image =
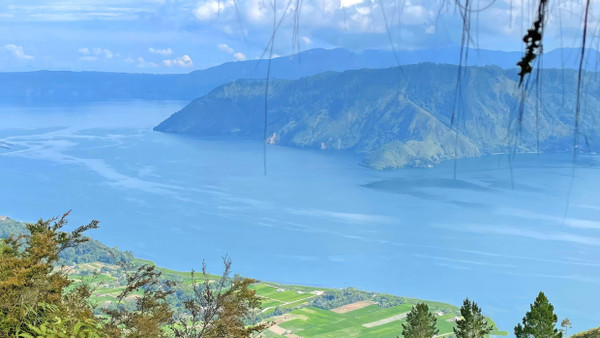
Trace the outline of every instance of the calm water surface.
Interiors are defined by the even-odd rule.
[[[459,304],[469,295],[505,330],[512,331],[540,290],[546,291],[560,318],[568,316],[578,331],[598,325],[600,296],[600,157],[581,157],[574,171],[570,155],[518,155],[513,161],[512,184],[507,155],[457,161],[457,179],[453,180],[453,163],[444,163],[434,168],[379,172],[360,167],[357,156],[272,146],[268,150],[269,176],[262,175],[262,146],[260,142],[233,140],[208,140],[153,132],[150,128],[184,105],[179,102],[134,102],[63,107],[0,107],[0,214],[27,221],[54,216],[73,208],[71,220],[73,227],[97,218],[102,226],[92,234],[95,238],[170,268],[184,270],[198,268],[203,257],[215,273],[221,267],[220,256],[230,254],[236,272],[264,280],[332,287],[352,287]]]

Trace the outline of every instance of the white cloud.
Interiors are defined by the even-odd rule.
[[[163,64],[168,67],[172,67],[176,66],[183,67],[191,67],[193,66],[193,62],[190,56],[186,54],[180,57],[174,59],[168,60],[163,60]]]
[[[245,61],[247,59],[246,55],[240,52],[237,52],[233,54],[234,58],[239,61]]]
[[[193,12],[195,16],[198,20],[205,21],[209,21],[214,19],[227,9],[234,6],[233,0],[204,0],[199,3]]]
[[[390,43],[386,30],[386,22],[394,42],[400,49],[428,48],[459,44],[462,22],[454,5],[442,6],[438,0],[339,0],[295,1],[277,0],[277,19],[284,18],[277,37],[282,41],[291,39],[294,14],[296,4],[303,3],[300,11],[300,28],[305,36],[310,36],[319,42],[309,46],[339,46],[355,49],[389,47]],[[497,0],[479,14],[477,22],[473,19],[472,27],[478,31],[475,43],[484,48],[508,50],[517,50],[522,48],[521,38],[532,22],[531,13],[538,0]],[[198,4],[194,10],[195,18],[201,21],[211,21],[211,28],[229,36],[240,33],[238,20],[242,22],[244,31],[252,32],[256,40],[261,39],[268,41],[272,29],[273,13],[272,0],[253,0],[237,1],[237,12],[233,0],[197,0]],[[546,34],[553,39],[545,44],[549,49],[555,48],[560,40],[558,32],[566,35],[564,41],[573,41],[576,45],[580,39],[582,3],[570,0],[551,3],[548,15],[548,22]],[[600,13],[600,7],[596,7],[590,15],[590,27],[596,27]],[[562,12],[562,25],[557,24],[558,12]],[[473,3],[474,11],[485,4]],[[384,21],[382,7],[387,16]]]
[[[424,6],[420,5],[412,5],[408,4],[410,5],[405,6],[402,13],[400,17],[402,24],[413,25],[419,25],[427,23],[433,19],[433,16],[427,10]]]
[[[366,6],[362,6],[360,7],[355,7],[356,12],[360,15],[364,16],[372,14],[371,13],[371,7]]]
[[[324,0],[314,2],[302,1],[302,6],[299,10],[299,16],[301,29],[310,31],[315,28],[322,28],[340,30],[350,33],[359,33],[370,32],[385,33],[385,26],[379,2],[375,0]],[[221,6],[218,0],[204,0],[198,6],[195,11],[196,18],[202,21],[214,20],[219,16],[219,23],[225,24],[215,28],[221,29],[225,32],[230,28],[232,24],[241,19],[245,25],[259,26],[268,31],[272,30],[273,8],[268,0],[249,0],[242,2],[238,2],[237,11],[232,0],[221,0]],[[433,19],[429,17],[430,12],[423,10],[425,5],[415,4],[407,0],[402,7],[406,15],[391,15],[392,11],[400,11],[397,7],[397,1],[383,0],[384,6],[389,13],[388,23],[391,27],[399,25],[400,20],[405,25],[422,24],[430,21],[435,22],[436,11],[431,12]],[[284,16],[282,28],[292,23],[297,2],[293,1],[286,5],[287,1],[278,1],[277,12],[278,20]]]
[[[220,51],[224,52],[233,56],[235,60],[239,61],[243,61],[247,60],[247,56],[244,53],[240,52],[236,52],[233,48],[228,45],[224,43],[221,43],[217,45],[217,47]]]
[[[221,51],[231,54],[233,54],[235,52],[233,48],[232,49],[229,45],[222,43],[221,43],[217,45],[217,48]]]
[[[226,59],[233,60],[235,52],[242,52],[250,58],[258,56],[271,37],[273,20],[272,0],[84,0],[76,1],[72,0],[33,5],[36,1],[12,1],[0,17],[25,28],[14,31],[11,42],[29,41],[24,47],[38,62],[42,62],[41,53],[34,49],[33,40],[25,39],[67,35],[69,39],[58,42],[65,48],[55,48],[42,58],[48,63],[39,67],[56,68],[52,63],[63,59],[60,50],[71,50],[75,58],[88,56],[87,60],[103,61],[103,69],[114,69],[108,58],[123,60],[128,56],[132,56],[131,68],[135,68],[138,54],[164,67],[163,60],[174,67],[181,63],[173,61],[192,44],[196,49],[213,47],[201,59],[194,57],[195,66],[207,66]],[[389,48],[393,44],[399,49],[411,49],[455,46],[460,43],[461,20],[453,1],[444,6],[439,0],[324,0],[299,1],[277,0],[277,19],[283,18],[275,46],[276,53],[284,55],[295,51],[296,45],[292,47],[294,11],[297,4],[302,3],[300,14],[300,47],[305,48],[322,47],[326,48],[343,47],[355,50],[370,48]],[[474,44],[482,48],[506,50],[521,50],[523,45],[521,38],[530,25],[537,0],[500,0],[491,2],[491,7],[478,13],[472,23]],[[546,51],[564,44],[566,48],[581,44],[582,1],[564,0],[549,3],[545,40]],[[597,27],[600,20],[600,6],[591,6],[590,27]],[[388,40],[382,7],[385,11],[393,43]],[[474,10],[487,5],[488,1],[472,3]],[[107,20],[114,21],[109,34],[102,30],[107,26]],[[98,54],[93,51],[94,46],[111,48]],[[199,32],[193,39],[188,39],[190,31]],[[243,44],[243,37],[253,46],[246,48]],[[86,46],[76,41],[95,41]],[[64,27],[49,23],[63,21]],[[126,56],[118,58],[117,49]],[[4,54],[14,58],[6,48]],[[228,48],[218,46],[225,41]],[[30,55],[23,51],[21,55],[25,58]],[[559,13],[562,19],[559,25]]]
[[[161,49],[157,49],[150,47],[149,50],[150,53],[157,54],[165,56],[171,55],[174,53],[172,49],[171,48]]]
[[[246,5],[246,16],[251,22],[258,23],[263,22],[267,19],[272,20],[272,12],[271,8],[267,7],[264,1],[260,0],[249,0]]]
[[[92,20],[96,21],[101,20],[135,20],[148,13],[156,12],[157,7],[164,5],[165,0],[146,0],[142,1],[126,0],[83,0],[71,1],[56,1],[52,4],[47,4],[51,1],[19,1],[11,2],[9,7],[12,17],[17,17],[28,21],[65,22]],[[2,1],[3,4],[8,1]]]
[[[351,7],[358,4],[362,4],[363,2],[363,0],[341,0],[340,3],[340,8],[344,8]]]
[[[109,59],[113,57],[114,55],[111,51],[107,49],[97,48],[93,48],[92,51],[94,54],[95,55],[99,56],[101,55]]]
[[[34,56],[29,55],[25,54],[25,53],[22,46],[18,46],[13,44],[8,44],[4,46],[6,50],[10,51],[16,58],[26,60],[30,60],[34,59]]]
[[[103,57],[109,59],[113,58],[115,55],[118,56],[119,54],[115,54],[111,51],[109,49],[97,48],[93,48],[91,49],[86,47],[78,48],[78,52],[83,55],[85,56],[79,59],[91,61],[96,60],[101,57]]]
[[[130,63],[136,63],[136,67],[141,68],[154,68],[159,66],[159,65],[153,62],[149,62],[144,59],[145,58],[139,57],[135,60],[131,59],[125,60],[128,61]]]

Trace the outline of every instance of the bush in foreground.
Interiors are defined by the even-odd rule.
[[[247,337],[264,329],[266,325],[245,325],[252,311],[260,308],[260,298],[249,287],[255,280],[239,277],[229,278],[231,261],[225,257],[225,272],[213,286],[203,263],[203,283],[193,283],[194,295],[185,302],[186,317],[176,319],[166,298],[174,292],[175,283],[164,279],[154,265],[146,264],[132,266],[122,263],[126,284],[119,296],[116,307],[104,310],[101,316],[94,315],[94,308],[90,303],[92,291],[88,284],[82,283],[72,286],[65,269],[59,267],[61,252],[90,241],[84,234],[87,230],[98,228],[98,221],[93,221],[70,232],[63,232],[62,228],[67,224],[68,212],[61,217],[25,225],[27,230],[0,240],[0,337],[156,337],[176,335],[180,337]]]

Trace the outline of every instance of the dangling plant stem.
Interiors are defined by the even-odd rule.
[[[520,78],[519,86],[521,86],[525,76],[531,73],[532,69],[531,63],[541,51],[542,46],[544,23],[547,10],[547,6],[548,0],[540,0],[537,11],[537,16],[532,28],[527,31],[523,38],[523,41],[526,45],[526,50],[524,55],[520,61],[516,64],[522,69],[518,74]]]
[[[274,36],[277,28],[276,11],[276,7],[277,1],[275,0],[273,2],[273,35],[270,44],[269,57],[268,64],[266,81],[265,85],[264,104],[264,115],[263,138],[263,163],[264,175],[267,176],[267,156],[266,152],[267,142],[267,133],[268,111],[268,94],[270,77],[272,57],[273,56]]]
[[[588,18],[589,14],[590,0],[587,0],[585,9],[582,42],[578,71],[577,90],[575,120],[573,154],[575,160],[578,145],[579,129],[579,123],[581,112],[581,91],[583,83],[583,64],[585,56],[585,51],[587,34]]]

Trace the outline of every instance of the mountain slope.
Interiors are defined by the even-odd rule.
[[[247,60],[249,61],[232,62],[186,74],[176,74],[168,75],[89,72],[46,71],[15,73],[0,73],[0,101],[5,103],[32,104],[58,104],[103,101],[146,100],[191,100],[207,93],[215,87],[240,79],[265,79],[268,62],[264,60]],[[272,60],[271,71],[272,78],[285,79],[295,79],[328,71],[339,71],[363,69],[380,69],[394,66],[427,62],[458,64],[460,52],[457,48],[408,51],[398,51],[395,55],[392,51],[372,50],[357,53],[344,49],[313,49],[289,56],[278,57]],[[495,65],[505,68],[514,68],[523,53],[470,49],[468,65]],[[562,49],[549,52],[544,57],[544,68],[575,68],[578,64],[578,49]],[[588,50],[585,66],[589,69],[595,69],[599,54],[594,50]]]
[[[306,148],[351,151],[364,155],[364,164],[376,169],[431,165],[447,159],[478,156],[482,154],[509,151],[536,151],[539,143],[540,151],[571,151],[573,143],[574,107],[576,73],[572,71],[548,70],[542,72],[542,81],[530,83],[543,83],[539,102],[542,109],[536,114],[536,86],[532,85],[526,105],[520,109],[522,93],[519,89],[515,71],[491,67],[468,67],[457,93],[456,84],[457,66],[447,65],[420,64],[377,70],[361,70],[338,73],[329,72],[293,81],[281,80],[273,81],[268,99],[269,115],[267,130],[270,143]],[[157,131],[205,136],[226,135],[242,135],[260,139],[263,132],[264,94],[264,81],[252,80],[241,80],[219,87],[207,95],[195,100],[156,127]],[[597,137],[598,121],[592,118],[586,118],[599,103],[594,93],[598,88],[598,81],[594,74],[588,73],[582,95],[585,108],[580,133],[586,137],[580,141],[593,151],[599,144]],[[451,120],[454,110],[457,116],[452,126]]]
[[[596,328],[581,332],[574,334],[570,337],[575,338],[600,338],[600,327]]]
[[[111,248],[96,240],[92,239],[77,246],[64,249],[60,254],[60,263],[69,265],[93,262],[97,262],[113,264],[120,261],[124,261],[133,259],[133,255],[131,252],[121,251],[116,248]],[[24,235],[29,233],[25,223],[14,220],[5,216],[0,216],[0,241],[11,236],[15,236]]]

